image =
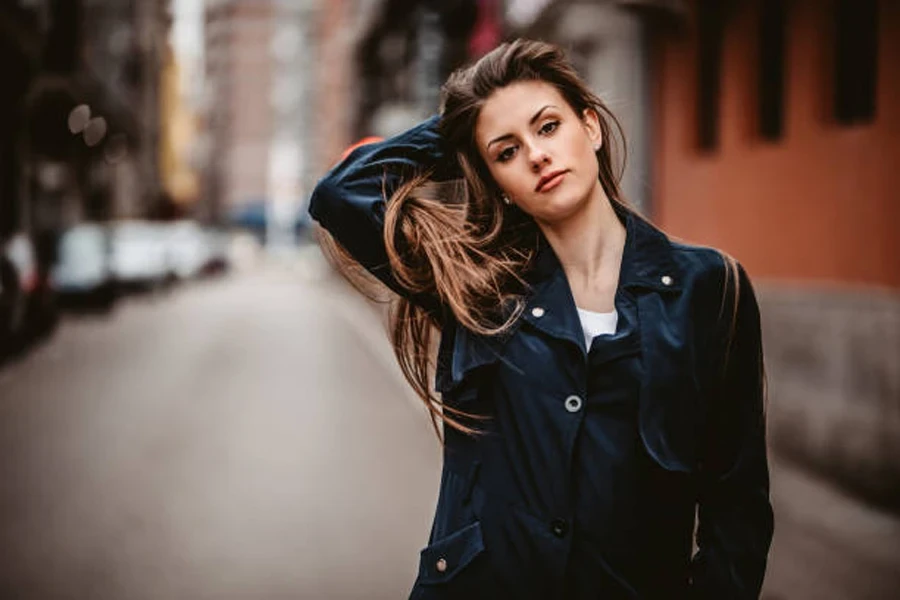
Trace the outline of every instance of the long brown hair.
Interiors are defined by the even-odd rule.
[[[470,434],[476,430],[465,422],[476,417],[444,403],[432,391],[436,335],[442,324],[442,317],[411,298],[430,298],[450,312],[460,325],[480,335],[495,335],[506,331],[522,312],[527,287],[522,277],[537,251],[539,232],[535,221],[517,208],[506,206],[475,145],[475,125],[482,106],[495,91],[516,82],[537,80],[553,84],[577,114],[591,109],[598,116],[603,142],[596,154],[599,166],[599,179],[608,200],[637,215],[621,196],[620,183],[624,167],[625,141],[621,125],[597,95],[590,90],[557,46],[539,41],[517,40],[502,44],[469,67],[454,72],[442,87],[440,135],[455,154],[446,158],[463,177],[439,182],[432,168],[408,177],[388,200],[384,217],[384,240],[393,275],[410,297],[394,296],[390,318],[390,337],[402,372],[429,411],[436,433],[441,437],[440,423]],[[372,280],[326,235],[324,244],[346,277],[371,296]]]

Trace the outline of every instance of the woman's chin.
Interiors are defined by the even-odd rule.
[[[560,194],[542,199],[540,205],[531,213],[536,221],[550,225],[556,225],[576,216],[583,210],[586,204],[586,199],[575,196],[571,194]]]

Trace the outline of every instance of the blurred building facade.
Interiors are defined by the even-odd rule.
[[[163,78],[166,62],[170,53],[169,36],[171,25],[171,0],[124,0],[83,0],[84,6],[80,21],[84,30],[85,69],[97,83],[97,95],[105,100],[113,117],[109,133],[111,139],[124,134],[125,152],[118,148],[108,148],[103,155],[103,166],[98,162],[92,173],[99,183],[110,188],[112,197],[110,215],[114,218],[135,218],[160,215],[168,212],[170,200],[163,193],[160,164],[163,115]],[[121,131],[112,126],[116,121],[122,122]],[[132,131],[125,130],[125,122]]]
[[[323,5],[315,24],[319,68],[314,75],[314,86],[317,90],[315,110],[318,119],[315,131],[319,141],[312,163],[312,177],[314,181],[330,166],[336,161],[346,147],[360,137],[355,130],[357,116],[356,112],[361,91],[358,66],[355,59],[359,41],[364,31],[368,31],[379,5],[377,0],[334,0]]]
[[[171,21],[168,0],[14,0],[0,6],[0,41],[10,76],[0,91],[0,104],[5,115],[0,144],[0,236],[16,230],[34,230],[38,237],[46,237],[46,255],[54,245],[54,236],[65,227],[79,221],[152,215],[161,211],[158,135],[160,126],[159,75]],[[71,112],[82,104],[82,111]]]
[[[273,3],[269,1],[219,0],[206,3],[204,36],[206,73],[205,130],[209,138],[208,171],[205,178],[205,192],[219,215],[242,205],[264,201],[266,193],[269,143],[273,128],[270,96],[272,69],[269,50],[273,33]]]
[[[304,213],[303,203],[311,187],[316,168],[310,158],[315,152],[317,143],[314,79],[322,67],[318,62],[318,36],[315,25],[324,3],[311,0],[290,2],[285,0],[211,0],[206,3],[204,35],[207,86],[203,103],[207,154],[203,193],[213,220],[256,213],[267,228],[268,240],[291,244],[296,220]],[[341,7],[338,1],[329,10]]]
[[[499,2],[468,0],[418,2],[414,0],[336,0],[331,2],[274,0],[208,0],[205,4],[204,35],[206,83],[201,105],[205,172],[202,178],[200,197],[212,219],[254,223],[265,228],[269,241],[292,242],[291,227],[306,217],[305,202],[317,179],[351,142],[367,135],[391,135],[437,108],[437,87],[444,76],[468,57],[469,39],[481,13],[496,13],[494,32],[481,28],[491,45],[499,41]]]
[[[500,41],[500,3],[492,0],[450,0],[443,2],[432,0],[383,0],[373,4],[370,17],[360,30],[353,57],[359,86],[352,118],[353,137],[357,139],[369,135],[388,136],[397,133],[429,114],[433,114],[438,109],[438,88],[447,75],[470,58],[469,44],[480,17],[486,22],[495,24],[494,31],[485,33],[495,43]]]
[[[167,198],[171,199],[174,211],[181,215],[200,212],[199,183],[196,170],[198,163],[196,152],[197,136],[197,117],[188,91],[182,88],[182,65],[172,48],[167,48],[161,74],[160,99],[161,125],[159,145],[160,175],[161,185]]]
[[[58,240],[65,229],[83,221],[164,216],[168,203],[160,188],[159,157],[160,103],[160,72],[171,24],[170,0],[11,0],[0,5],[0,48],[4,57],[4,84],[0,89],[0,108],[5,116],[0,127],[0,248],[7,237],[17,234],[30,236],[42,282],[56,258]]]

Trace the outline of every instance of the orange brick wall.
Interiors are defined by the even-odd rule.
[[[658,38],[655,103],[653,215],[657,223],[675,236],[724,249],[741,260],[755,277],[900,287],[900,39],[900,3],[884,0],[880,6],[880,19],[876,119],[872,124],[848,127],[834,122],[832,106],[833,38],[830,2],[795,0],[788,17],[784,136],[772,144],[759,136],[756,120],[757,18],[755,2],[741,2],[727,23],[722,65],[720,141],[719,150],[705,155],[698,149],[695,110],[696,84],[696,40],[693,25],[680,32]]]

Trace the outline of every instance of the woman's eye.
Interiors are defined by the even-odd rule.
[[[549,134],[556,130],[561,122],[557,121],[548,121],[540,128],[540,133],[545,134]]]
[[[511,146],[506,148],[497,155],[497,160],[501,162],[506,162],[512,159],[515,153],[515,146]]]

